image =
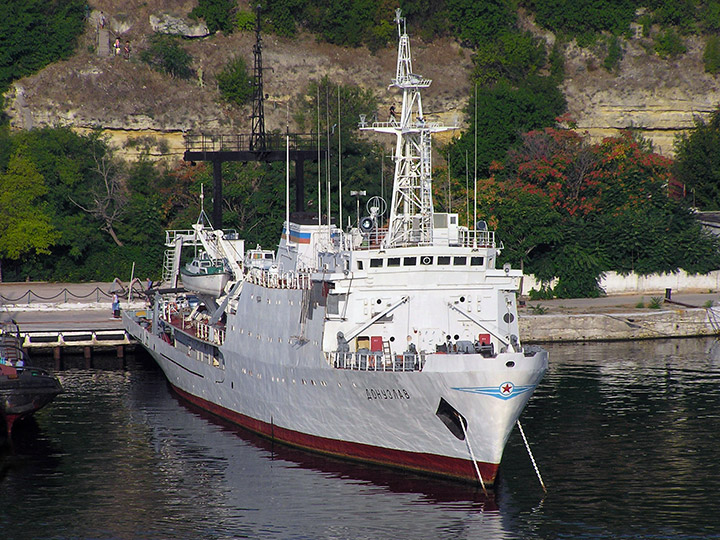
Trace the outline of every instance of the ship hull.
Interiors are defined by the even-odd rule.
[[[261,348],[247,354],[225,350],[223,365],[215,365],[187,355],[126,316],[126,326],[153,356],[176,392],[184,399],[224,419],[279,442],[321,453],[478,483],[478,472],[485,486],[494,482],[505,444],[516,421],[547,366],[547,354],[541,350],[532,357],[517,353],[482,360],[483,369],[469,372],[433,372],[433,360],[428,360],[425,372],[364,372],[336,369],[330,366],[312,368],[279,364],[265,359]],[[443,401],[465,418],[467,438],[454,434],[439,413]],[[525,389],[509,399],[489,394],[486,389],[498,388],[511,379],[514,387]],[[513,361],[524,365],[523,369],[504,367]],[[437,356],[439,363],[454,355]]]

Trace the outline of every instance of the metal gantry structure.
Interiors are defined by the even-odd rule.
[[[250,151],[262,151],[266,149],[264,106],[263,74],[262,55],[262,42],[260,28],[260,6],[258,5],[256,9],[256,23],[255,28],[256,42],[253,48],[254,61],[253,80],[253,87],[251,125]]]
[[[253,82],[253,96],[250,134],[190,134],[185,137],[185,150],[183,158],[187,162],[207,161],[213,164],[213,202],[212,223],[215,228],[222,229],[222,163],[228,161],[256,161],[269,162],[285,160],[289,155],[289,159],[295,163],[295,211],[300,212],[304,211],[304,161],[309,160],[317,160],[325,154],[325,150],[319,149],[319,137],[315,134],[288,134],[288,138],[276,134],[268,135],[265,130],[262,49],[260,22],[260,6],[256,10],[256,42],[253,48],[254,59]]]
[[[437,122],[428,122],[423,115],[421,89],[429,87],[432,81],[413,72],[409,37],[406,30],[406,21],[401,15],[401,10],[397,8],[395,20],[399,37],[396,75],[390,86],[402,90],[402,107],[399,121],[392,116],[388,122],[375,122],[369,126],[361,124],[361,129],[396,135],[396,142],[394,155],[395,167],[394,182],[388,233],[383,242],[385,247],[432,244],[433,238],[432,160],[431,138],[433,133],[457,129],[457,126],[444,126]]]

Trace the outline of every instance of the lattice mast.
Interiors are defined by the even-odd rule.
[[[413,72],[409,37],[406,31],[406,21],[401,15],[401,10],[397,8],[395,21],[397,25],[399,39],[396,74],[390,86],[402,89],[402,107],[399,119],[391,117],[388,122],[374,122],[370,128],[361,124],[361,128],[396,135],[396,146],[394,154],[395,168],[389,230],[383,243],[385,247],[432,244],[433,238],[432,159],[431,133],[454,129],[454,126],[443,126],[436,122],[429,122],[424,118],[420,89],[429,87],[432,81]]]
[[[260,31],[260,6],[258,5],[255,10],[256,18],[255,32],[256,34],[256,42],[253,48],[254,61],[252,106],[251,125],[250,150],[266,150],[266,143],[264,109],[263,77],[262,56],[262,41]]]

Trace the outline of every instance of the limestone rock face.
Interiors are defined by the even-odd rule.
[[[155,1],[149,0],[126,0],[123,14],[105,7],[108,35],[100,35],[98,27],[100,12],[96,9],[73,58],[53,64],[32,76],[17,81],[6,95],[5,108],[14,129],[29,129],[50,125],[68,125],[80,130],[102,128],[121,144],[134,133],[153,134],[169,141],[174,156],[182,155],[182,147],[175,148],[185,132],[249,133],[249,108],[230,107],[221,100],[215,76],[236,56],[242,56],[252,70],[254,33],[237,31],[229,35],[208,35],[207,25],[186,16],[197,3],[190,0]],[[640,36],[622,40],[625,53],[616,73],[602,68],[602,54],[570,44],[564,46],[566,78],[562,86],[570,116],[594,141],[632,127],[653,141],[656,151],[672,156],[675,135],[693,127],[696,116],[705,117],[720,104],[720,83],[717,78],[704,72],[702,57],[704,42],[699,38],[684,38],[688,53],[673,59],[662,59],[652,52],[652,40]],[[367,117],[384,119],[391,104],[399,105],[400,95],[387,86],[395,72],[396,50],[394,45],[372,54],[365,48],[345,49],[318,41],[314,35],[300,34],[293,41],[265,33],[263,41],[265,112],[267,130],[284,129],[288,119],[293,120],[295,101],[311,82],[326,76],[334,83],[355,84],[375,92],[380,110],[367,112]],[[447,38],[425,43],[413,36],[411,43],[415,70],[434,82],[423,94],[426,118],[467,129],[470,120],[464,113],[471,91],[472,51]],[[183,40],[182,45],[191,55],[195,76],[183,81],[152,70],[139,57],[155,31],[197,38]],[[109,55],[109,39],[129,40],[133,50],[129,59]],[[524,19],[529,29],[552,45],[555,37]],[[443,143],[460,132],[449,132],[441,139]],[[314,127],[295,125],[290,130],[309,130]],[[100,55],[99,40],[108,51]]]
[[[597,140],[628,128],[636,129],[653,142],[656,151],[669,156],[674,154],[673,142],[676,136],[693,127],[696,117],[706,118],[720,103],[720,82],[717,77],[704,72],[702,58],[704,43],[699,37],[684,39],[689,52],[676,58],[664,59],[647,51],[651,44],[648,39],[634,38],[624,42],[625,52],[618,73],[610,73],[600,65],[601,59],[584,49],[571,45],[566,48],[566,78],[562,88],[568,103],[568,112],[577,123],[579,130],[588,132],[592,139]]]
[[[149,18],[150,25],[153,31],[159,33],[175,35],[180,35],[186,37],[204,37],[209,35],[209,31],[204,21],[192,21],[188,19],[168,13],[160,13],[159,15],[151,14]]]

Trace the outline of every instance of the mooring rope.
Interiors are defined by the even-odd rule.
[[[477,475],[481,485],[483,491],[486,497],[488,494],[486,488],[475,457],[471,446],[465,425],[462,418],[458,417],[459,422],[463,430],[464,435],[467,447]]]
[[[521,424],[518,418],[517,423],[518,427],[528,453],[532,463],[534,469],[544,492],[547,493],[547,490],[540,473],[533,455]]]

